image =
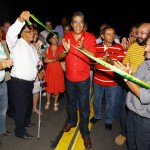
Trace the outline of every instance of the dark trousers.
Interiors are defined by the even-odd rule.
[[[132,111],[130,111],[128,112],[127,121],[127,140],[128,150],[150,150],[150,119],[148,118],[143,117],[137,114]]]
[[[129,90],[125,87],[124,86],[124,90],[123,97],[124,97],[122,107],[120,120],[121,126],[121,130],[120,134],[126,137],[127,132],[126,134],[127,131],[126,130],[126,123],[128,111],[128,109],[125,103],[126,103],[126,99],[128,91]]]
[[[13,118],[14,116],[14,108],[13,104],[12,95],[11,91],[12,91],[11,83],[11,79],[7,81],[7,85],[8,97],[8,108],[7,113],[9,117]]]
[[[15,112],[15,123],[16,127],[14,133],[15,131],[15,135],[19,136],[23,136],[26,132],[25,126],[29,124],[30,123],[30,119],[32,114],[33,98],[32,89],[33,91],[33,83],[32,81],[28,81],[22,80],[15,78],[12,77],[11,82],[12,92],[12,96]]]
[[[90,82],[90,78],[87,79],[83,81],[77,82],[68,81],[70,80],[66,79],[67,97],[67,105],[68,119],[68,123],[73,124],[71,125],[76,125],[77,123],[78,118],[77,117],[77,105],[79,109],[80,122],[79,120],[79,126],[82,137],[89,136],[89,131],[88,127],[89,119],[90,109],[89,100]]]

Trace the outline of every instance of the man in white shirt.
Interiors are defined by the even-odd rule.
[[[10,52],[10,56],[13,61],[13,64],[11,72],[12,96],[15,112],[15,123],[16,127],[14,131],[16,137],[22,138],[26,140],[31,139],[33,136],[27,133],[25,126],[26,127],[31,127],[30,120],[32,112],[32,106],[33,100],[32,102],[33,97],[32,93],[34,80],[36,79],[37,74],[38,70],[37,69],[37,65],[39,61],[39,58],[37,52],[35,48],[31,43],[33,39],[34,34],[33,31],[33,27],[28,25],[25,21],[29,20],[30,15],[30,11],[23,11],[17,19],[14,24],[11,25],[6,35],[6,39]]]

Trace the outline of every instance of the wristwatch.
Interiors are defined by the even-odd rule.
[[[63,51],[64,54],[67,54],[69,52]]]
[[[129,80],[125,78],[124,77],[124,81],[127,82]]]

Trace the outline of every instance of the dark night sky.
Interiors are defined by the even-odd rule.
[[[145,21],[150,21],[150,17],[146,3],[142,0],[139,5],[137,1],[129,0],[121,0],[120,3],[114,1],[106,0],[101,1],[97,0],[96,1],[88,0],[70,0],[70,2],[63,0],[54,0],[3,0],[3,1],[0,5],[0,23],[1,25],[4,20],[9,20],[12,22],[16,21],[15,20],[20,14],[23,10],[28,10],[37,17],[40,21],[45,22],[43,21],[47,18],[51,20],[52,20],[54,26],[59,23],[62,16],[66,16],[70,19],[74,11],[78,10],[83,12],[87,21],[89,25],[89,31],[93,31],[96,34],[100,33],[99,32],[99,28],[100,24],[106,22],[111,24],[116,30],[118,34],[128,34],[131,25]],[[29,21],[33,22],[35,21],[31,20]]]

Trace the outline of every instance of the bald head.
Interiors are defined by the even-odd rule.
[[[144,33],[146,33],[150,32],[150,23],[146,22],[144,23],[142,23],[139,27],[138,29],[144,31],[146,32]]]
[[[150,32],[150,23],[149,22],[145,22],[141,24],[138,29],[138,33],[136,41],[140,46],[145,46],[146,45],[147,37]]]

